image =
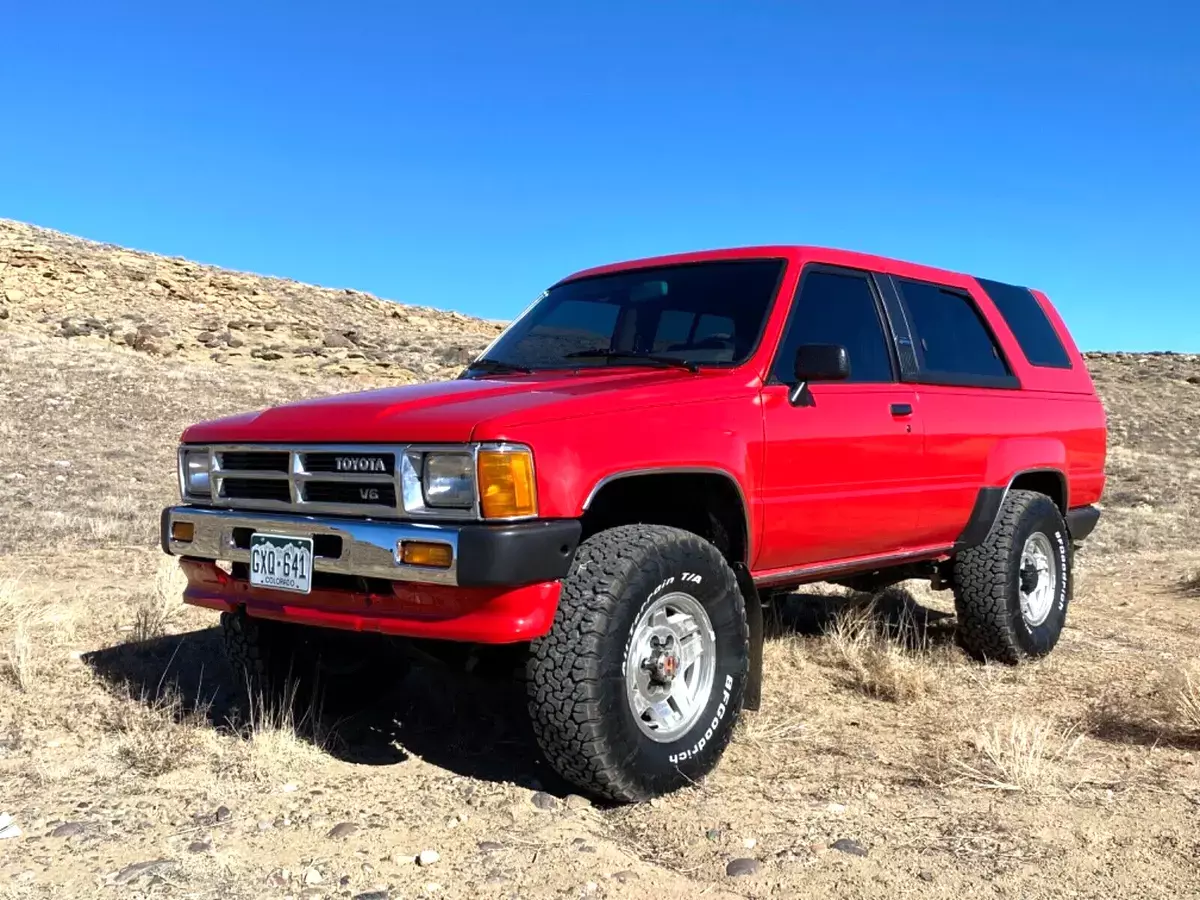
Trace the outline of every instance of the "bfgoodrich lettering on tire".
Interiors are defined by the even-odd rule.
[[[550,764],[565,778],[587,791],[616,801],[631,802],[666,793],[696,781],[714,768],[730,739],[739,714],[748,671],[749,635],[743,599],[732,570],[716,548],[691,532],[662,526],[621,526],[594,535],[579,547],[549,634],[533,643],[528,669],[529,706],[537,739]]]
[[[981,545],[961,553],[955,561],[954,576],[960,642],[967,651],[978,658],[1012,663],[1048,654],[1056,644],[1063,629],[1072,592],[1071,551],[1070,537],[1060,511],[1050,498],[1034,491],[1010,490],[989,535]]]

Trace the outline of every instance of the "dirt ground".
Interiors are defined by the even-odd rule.
[[[378,371],[295,369],[251,358],[234,367],[202,354],[152,354],[97,335],[65,335],[30,315],[0,329],[0,817],[0,897],[405,897],[1168,897],[1195,896],[1200,885],[1200,638],[1195,610],[1200,601],[1200,383],[1200,358],[1174,355],[1095,355],[1089,359],[1112,420],[1111,478],[1100,527],[1079,556],[1076,592],[1063,641],[1046,661],[1016,669],[970,662],[955,648],[949,596],[914,584],[900,603],[907,626],[897,638],[883,628],[895,609],[863,609],[861,599],[821,585],[792,597],[771,621],[763,711],[746,715],[722,764],[703,784],[649,805],[601,809],[573,795],[547,770],[529,736],[518,687],[435,669],[419,669],[374,709],[298,712],[243,708],[220,649],[215,615],[181,605],[179,573],[156,548],[158,512],[175,499],[174,448],[182,427],[201,418],[377,383]]]

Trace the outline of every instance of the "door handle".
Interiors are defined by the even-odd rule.
[[[893,403],[890,407],[891,415],[895,417],[905,417],[913,415],[913,408],[911,404],[907,403]]]

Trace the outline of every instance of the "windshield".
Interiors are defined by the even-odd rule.
[[[502,335],[469,370],[476,372],[596,367],[616,365],[729,365],[744,362],[758,344],[785,262],[781,260],[743,260],[638,269],[570,281],[552,288]]]

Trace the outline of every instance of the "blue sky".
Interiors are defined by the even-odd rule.
[[[513,315],[550,282],[582,266],[665,252],[754,243],[815,243],[868,251],[1041,287],[1050,293],[1085,349],[1200,349],[1200,7],[1193,3],[1022,2],[996,3],[605,2],[601,3],[212,3],[8,3],[0,36],[0,214],[91,238],[501,319]]]

